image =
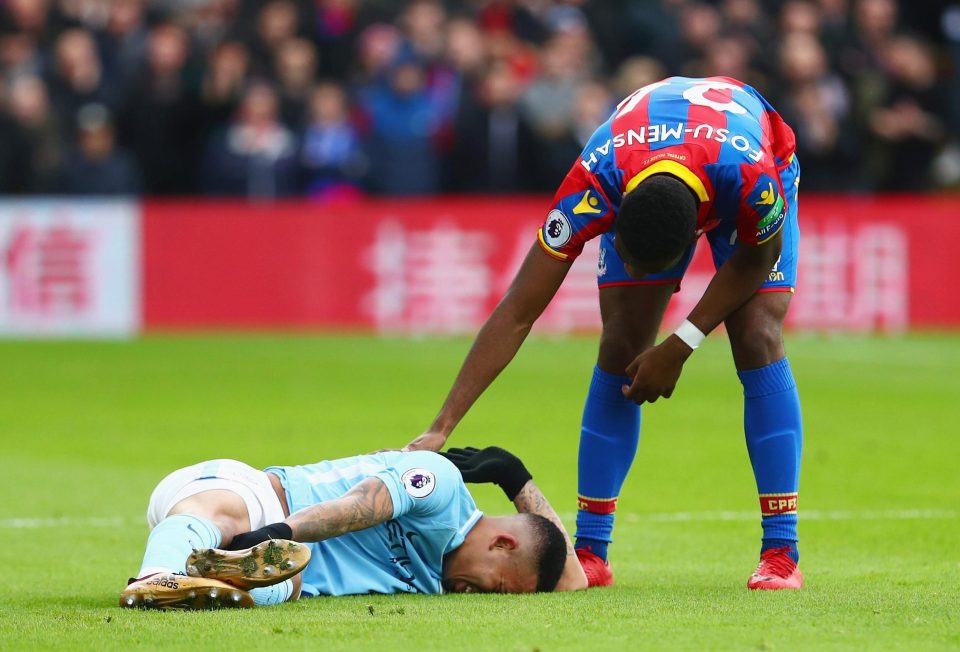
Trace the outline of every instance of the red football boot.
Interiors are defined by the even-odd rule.
[[[782,589],[800,589],[803,584],[803,576],[797,565],[789,555],[790,547],[782,547],[767,550],[763,552],[757,568],[747,581],[747,589],[775,590]]]
[[[592,552],[589,548],[576,548],[576,553],[579,561],[583,569],[588,581],[588,588],[597,587],[610,586],[614,584],[613,574],[608,562]]]

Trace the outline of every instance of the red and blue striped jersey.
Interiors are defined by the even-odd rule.
[[[735,221],[737,237],[747,245],[757,245],[773,237],[783,225],[788,205],[779,174],[791,161],[795,150],[795,134],[768,102],[754,88],[727,77],[695,78],[673,77],[643,87],[622,101],[608,120],[596,130],[555,195],[552,208],[539,234],[540,243],[549,254],[564,260],[574,260],[581,252],[585,242],[611,229],[623,196],[653,174],[667,173],[682,179],[700,199],[698,227],[707,232],[722,222]]]

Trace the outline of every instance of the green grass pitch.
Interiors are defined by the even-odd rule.
[[[612,589],[538,596],[364,596],[319,599],[249,612],[167,613],[121,611],[116,595],[138,567],[146,534],[143,514],[150,490],[168,470],[221,455],[258,465],[296,463],[403,445],[429,424],[469,344],[467,340],[385,340],[360,337],[154,336],[134,342],[0,342],[0,568],[0,649],[318,649],[614,650],[651,649],[719,650],[958,649],[960,641],[960,336],[936,335],[878,338],[792,336],[787,344],[804,401],[806,436],[800,503],[802,563],[808,584],[801,592],[751,593],[743,587],[758,554],[757,499],[742,436],[740,390],[723,336],[712,337],[690,360],[674,398],[646,408],[640,452],[621,498],[612,556],[617,583]],[[522,455],[547,495],[572,526],[580,411],[596,349],[595,339],[533,339],[476,407],[451,440],[459,444],[502,444]],[[482,510],[505,514],[511,507],[494,488],[483,487],[474,492]]]

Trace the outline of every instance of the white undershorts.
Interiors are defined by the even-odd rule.
[[[220,459],[200,463],[174,471],[165,477],[157,486],[151,495],[147,510],[147,520],[151,530],[164,519],[175,505],[186,498],[208,490],[229,490],[240,496],[246,504],[251,531],[284,520],[283,508],[266,473],[241,462],[227,459]]]

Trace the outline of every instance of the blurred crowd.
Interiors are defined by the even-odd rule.
[[[550,192],[558,185],[590,135],[622,97],[668,75],[735,77],[758,88],[796,130],[806,189],[833,191],[913,191],[960,186],[960,2],[929,0],[371,0],[0,0],[0,193],[105,194],[346,197],[362,194],[418,194],[444,192]]]

